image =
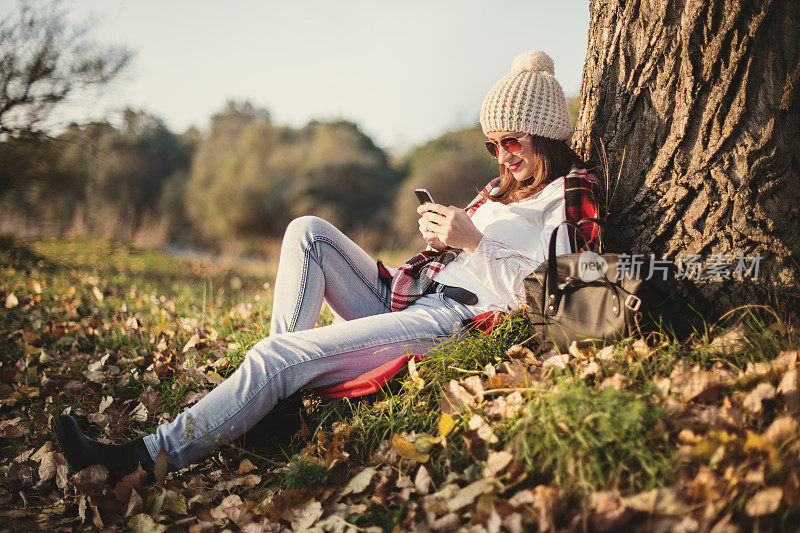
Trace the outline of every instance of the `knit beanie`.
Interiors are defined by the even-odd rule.
[[[493,86],[484,99],[480,114],[480,122],[484,134],[497,131],[522,132],[557,140],[568,140],[572,134],[566,100],[561,87],[554,77],[554,61],[546,54],[538,50],[531,50],[518,55],[513,62],[509,73],[502,78]]]

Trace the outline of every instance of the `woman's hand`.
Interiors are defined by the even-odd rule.
[[[482,239],[483,235],[474,225],[465,210],[452,206],[446,206],[434,203],[426,203],[418,206],[417,211],[421,216],[419,220],[419,228],[427,243],[439,251],[445,247],[461,248],[466,252],[472,254]]]

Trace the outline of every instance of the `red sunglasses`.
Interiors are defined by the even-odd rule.
[[[498,149],[501,145],[503,149],[513,155],[519,155],[523,149],[520,141],[531,134],[527,133],[520,137],[515,137],[511,136],[502,138],[498,143],[494,141],[486,141],[485,146],[491,155],[496,158],[498,157]]]

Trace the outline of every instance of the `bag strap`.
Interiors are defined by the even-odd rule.
[[[547,261],[548,261],[547,270],[547,278],[545,299],[546,305],[549,305],[550,301],[555,299],[558,289],[557,271],[555,258],[556,256],[556,243],[558,230],[564,225],[575,228],[584,241],[584,245],[588,245],[588,241],[582,230],[581,225],[585,222],[592,222],[598,225],[602,230],[605,229],[605,223],[597,218],[586,217],[577,222],[569,220],[565,220],[556,226],[551,235],[549,243]]]

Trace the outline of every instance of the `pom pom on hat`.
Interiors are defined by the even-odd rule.
[[[557,140],[568,140],[572,134],[572,127],[563,90],[554,76],[554,61],[544,52],[537,50],[530,50],[517,56],[511,65],[511,71],[498,81],[487,94],[481,107],[480,122],[484,134],[501,131],[526,133]]]
[[[518,55],[514,60],[511,67],[511,72],[521,70],[533,72],[545,72],[554,76],[554,64],[552,59],[544,52],[537,50],[531,50]]]

